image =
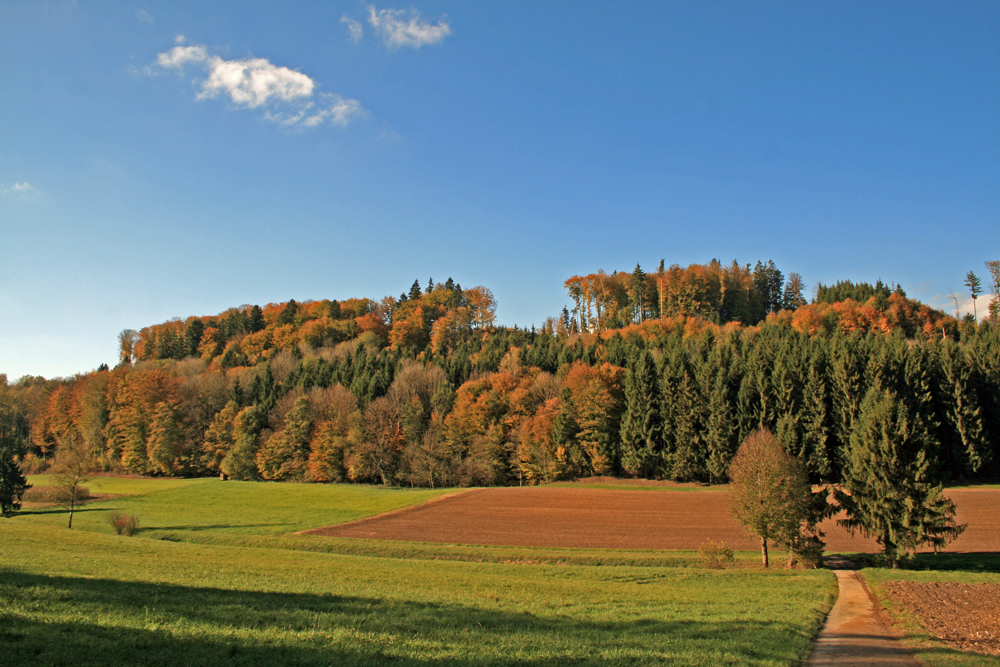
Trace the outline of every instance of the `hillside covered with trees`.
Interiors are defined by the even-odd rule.
[[[907,297],[901,288],[845,282],[818,287],[810,304],[797,273],[785,278],[772,262],[727,266],[715,261],[701,265],[573,276],[565,282],[571,305],[536,331],[495,325],[496,300],[486,287],[465,289],[449,280],[378,300],[364,298],[240,306],[214,316],[191,317],[120,333],[120,363],[68,379],[25,378],[0,385],[0,414],[5,442],[27,469],[43,471],[62,450],[82,450],[103,470],[145,475],[228,475],[232,478],[425,486],[526,484],[593,475],[617,475],[724,483],[728,465],[742,440],[762,426],[773,431],[786,451],[803,462],[813,482],[838,482],[846,464],[851,433],[867,420],[865,396],[890,393],[904,406],[915,440],[939,479],[995,478],[1000,458],[1000,323],[995,308],[983,322],[956,319]]]

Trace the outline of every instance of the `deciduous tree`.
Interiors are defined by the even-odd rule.
[[[82,439],[74,433],[62,440],[58,447],[54,464],[50,470],[53,484],[56,489],[56,501],[68,510],[68,528],[72,528],[74,512],[79,503],[89,497],[89,493],[84,485],[90,480],[89,473],[92,468],[93,462],[88,455],[86,445]]]
[[[769,430],[761,429],[750,435],[741,446],[729,467],[730,489],[730,509],[736,521],[760,538],[763,567],[769,566],[768,541],[788,543],[800,534],[803,521],[807,521],[812,507],[812,493],[805,473],[798,461],[787,454]]]

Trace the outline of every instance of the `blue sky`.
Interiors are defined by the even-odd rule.
[[[243,303],[395,295],[430,277],[492,288],[501,324],[537,325],[567,302],[561,283],[572,274],[698,262],[774,260],[782,271],[801,273],[809,287],[842,279],[899,281],[911,296],[944,307],[971,268],[985,278],[984,260],[1000,259],[1000,6],[995,2],[650,3],[518,2],[106,3],[81,1],[0,3],[0,373],[65,376],[116,361],[116,333],[177,317],[212,314]]]

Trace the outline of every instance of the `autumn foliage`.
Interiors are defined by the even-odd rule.
[[[42,471],[69,442],[80,442],[98,468],[142,475],[199,475],[225,473],[237,479],[343,482],[429,486],[527,484],[594,475],[621,475],[722,483],[738,444],[760,428],[768,428],[813,481],[838,481],[861,401],[872,386],[890,388],[926,417],[937,474],[953,478],[983,477],[1000,458],[1000,388],[997,384],[1000,331],[988,324],[962,323],[879,284],[866,300],[805,302],[795,273],[786,282],[771,262],[755,266],[711,264],[575,276],[566,281],[572,307],[532,331],[495,326],[496,300],[485,286],[466,290],[451,282],[414,286],[397,298],[308,301],[234,307],[216,316],[179,319],[121,334],[119,364],[62,381],[27,377],[8,388],[30,428],[26,466]],[[852,296],[864,297],[866,288],[850,285]]]

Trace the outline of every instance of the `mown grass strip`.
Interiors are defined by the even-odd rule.
[[[406,559],[441,560],[508,564],[655,567],[703,567],[703,560],[697,552],[685,551],[571,549],[450,544],[310,536],[239,536],[214,533],[181,535],[162,531],[142,531],[144,537],[169,541],[184,541],[193,543],[262,548],[287,549],[320,553]],[[736,552],[734,567],[759,567],[760,559],[759,552]]]

